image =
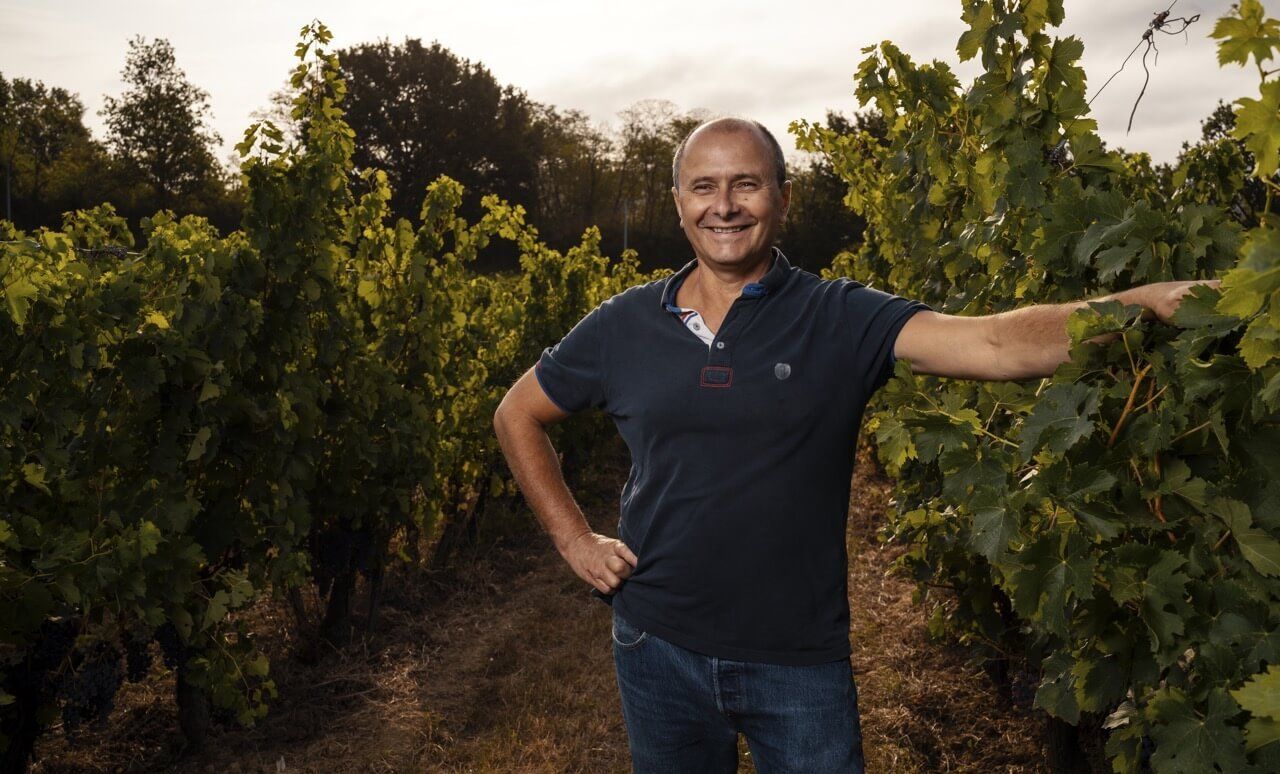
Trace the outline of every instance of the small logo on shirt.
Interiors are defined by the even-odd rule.
[[[791,374],[791,366],[787,363],[780,362],[775,365],[774,370],[775,377],[780,380],[786,380]]]

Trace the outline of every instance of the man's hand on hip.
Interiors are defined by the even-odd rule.
[[[592,532],[584,532],[573,539],[561,553],[577,575],[603,593],[613,593],[625,578],[630,576],[639,560],[622,541]]]

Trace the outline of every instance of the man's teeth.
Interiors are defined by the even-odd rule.
[[[724,228],[712,227],[713,232],[718,233],[732,233],[743,230],[747,226],[740,226],[738,227],[730,227]]]

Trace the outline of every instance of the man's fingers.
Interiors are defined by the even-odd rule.
[[[606,567],[622,578],[629,577],[633,568],[623,557],[617,555],[606,558]]]
[[[620,585],[621,581],[617,575],[610,570],[606,569],[597,575],[597,580],[605,585],[600,590],[606,592],[612,592]]]
[[[616,553],[620,556],[634,568],[638,563],[638,559],[630,549],[623,542],[619,541],[616,545]]]

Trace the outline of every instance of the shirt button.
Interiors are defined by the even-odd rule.
[[[716,343],[716,348],[719,349],[723,349],[725,345],[723,341],[721,341]]]
[[[693,327],[694,330],[700,330],[701,326],[697,323],[693,323],[692,327]]]

